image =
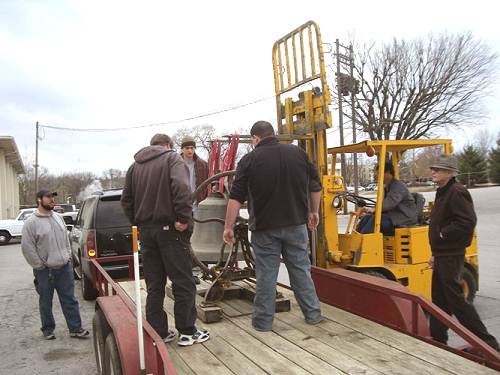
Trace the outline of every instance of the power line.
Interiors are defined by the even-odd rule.
[[[40,124],[40,127],[57,130],[67,131],[88,132],[98,132],[115,131],[119,131],[135,129],[158,126],[170,125],[188,121],[198,119],[215,115],[235,110],[274,98],[276,97],[274,95],[267,97],[263,98],[250,102],[238,105],[220,110],[210,112],[181,119],[171,121],[141,125],[132,126],[128,127],[110,128],[91,128],[87,129],[83,128],[74,128],[58,126]]]

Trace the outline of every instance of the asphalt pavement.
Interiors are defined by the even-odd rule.
[[[22,255],[19,241],[0,247],[0,352],[1,356],[0,365],[0,374],[17,375],[38,374],[85,375],[96,374],[96,367],[91,336],[85,339],[70,338],[58,299],[54,295],[53,308],[56,324],[55,334],[57,339],[48,341],[44,339],[40,330],[40,321],[38,303],[38,296],[34,288],[32,270],[28,265]],[[84,327],[91,331],[92,320],[94,309],[94,302],[86,302],[81,296],[79,281],[75,287],[77,296],[80,303],[80,309]]]

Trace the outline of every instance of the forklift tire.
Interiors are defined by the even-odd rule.
[[[464,296],[469,303],[473,303],[477,290],[477,285],[476,280],[473,274],[468,268],[464,268],[462,275],[462,286],[464,294]]]
[[[103,375],[122,375],[122,371],[119,353],[116,341],[113,333],[110,333],[106,339],[105,343]]]
[[[91,301],[96,299],[98,294],[98,290],[93,287],[91,281],[87,276],[82,270],[81,285],[82,293],[84,300]]]
[[[93,343],[98,375],[102,375],[104,372],[104,367],[105,345],[106,339],[111,331],[111,329],[107,321],[105,316],[101,310],[96,310],[94,315],[92,324],[93,332]]]

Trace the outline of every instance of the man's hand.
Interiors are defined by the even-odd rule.
[[[223,235],[223,240],[227,245],[232,246],[235,242],[234,233],[233,229],[225,229]]]
[[[308,216],[308,227],[310,231],[314,231],[316,230],[319,223],[319,214],[316,212],[310,212]]]
[[[434,258],[433,256],[429,259],[428,264],[430,268],[434,268]]]
[[[176,222],[175,222],[174,226],[177,231],[181,232],[185,231],[188,227],[188,223],[182,224],[184,223]]]

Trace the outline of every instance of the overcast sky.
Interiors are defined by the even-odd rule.
[[[271,50],[274,41],[308,20],[314,20],[320,25],[324,43],[333,43],[336,38],[346,42],[353,33],[358,41],[387,41],[394,37],[403,38],[422,37],[429,33],[471,31],[500,53],[500,29],[493,1],[425,1],[413,2],[391,1],[324,2],[306,1],[202,1],[198,2],[144,1],[16,1],[0,0],[0,135],[13,135],[23,157],[34,158],[36,120],[42,124],[76,128],[112,128],[166,122],[233,106],[274,95]],[[275,122],[275,106],[272,98],[242,109],[177,125],[151,127],[137,130],[96,133],[66,132],[47,129],[41,132],[39,163],[54,173],[69,171],[92,171],[98,174],[109,168],[126,169],[133,160],[133,154],[157,132],[172,134],[177,128],[206,124],[213,125],[222,132],[248,127],[259,118]],[[496,86],[494,95],[486,101],[491,118],[474,128],[446,135],[453,137],[459,147],[472,138],[475,131],[486,128],[495,136],[500,130],[500,86]],[[337,142],[338,133],[333,131],[329,139],[329,146]],[[333,62],[328,55],[326,63]],[[334,128],[338,125],[334,115]]]

